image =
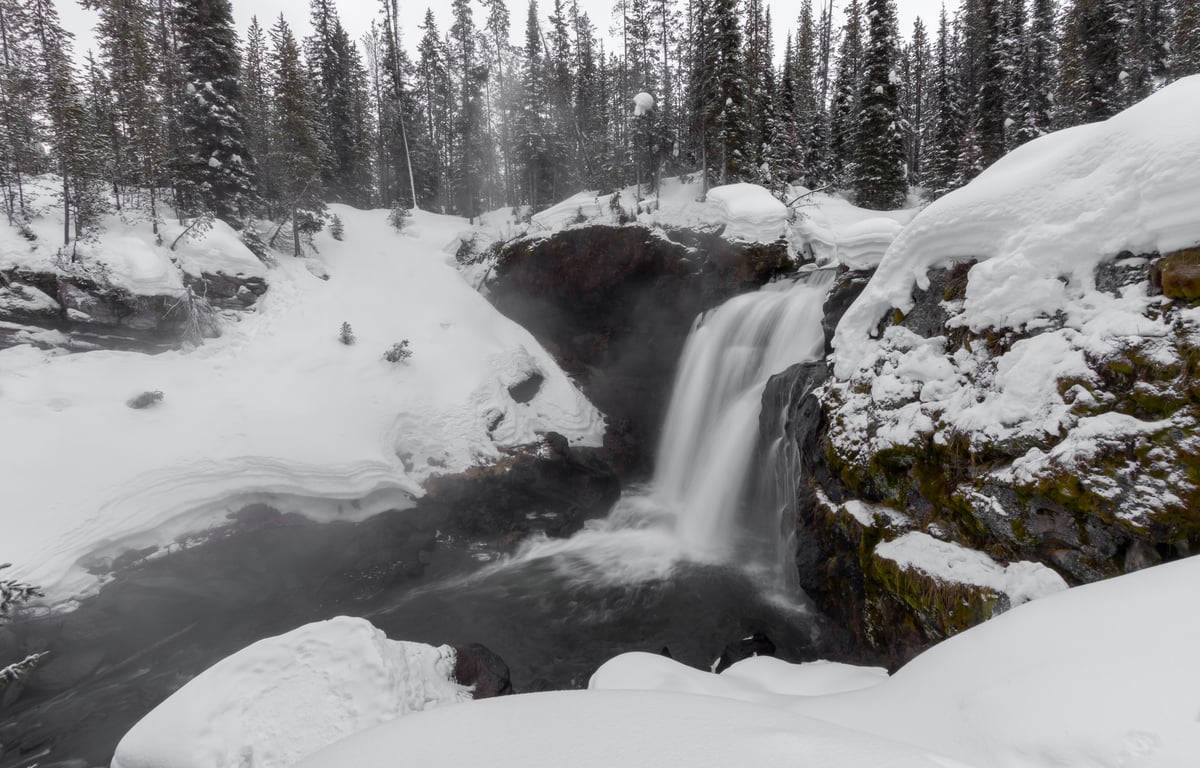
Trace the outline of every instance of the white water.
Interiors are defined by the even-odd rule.
[[[800,282],[775,285],[737,297],[697,318],[682,355],[659,448],[657,469],[650,489],[628,488],[607,519],[588,522],[585,529],[568,540],[537,538],[525,542],[513,556],[491,568],[502,568],[536,560],[553,559],[591,580],[634,581],[667,577],[675,562],[686,560],[736,564],[761,573],[775,583],[783,582],[780,553],[787,542],[778,505],[747,509],[747,488],[757,468],[752,466],[758,441],[761,400],[768,379],[797,363],[820,359],[824,354],[823,300],[835,273],[824,269],[807,274]],[[777,456],[764,457],[764,471],[780,471]]]
[[[684,349],[658,453],[658,466],[654,480],[654,494],[663,506],[675,513],[677,537],[693,556],[721,561],[757,556],[764,550],[774,551],[782,533],[777,509],[743,509],[755,446],[758,442],[761,401],[768,378],[799,362],[820,359],[824,351],[824,335],[821,323],[824,297],[834,273],[823,270],[782,290],[766,289],[737,297],[698,319]]]

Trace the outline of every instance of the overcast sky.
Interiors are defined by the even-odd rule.
[[[232,0],[239,33],[243,38],[251,16],[257,15],[262,26],[267,27],[282,13],[300,37],[310,32],[308,21],[309,5],[307,0]],[[452,0],[399,0],[403,31],[407,45],[413,49],[420,35],[417,25],[423,20],[426,7],[433,9],[443,35],[450,25]],[[379,0],[341,0],[337,5],[343,24],[357,40],[368,28],[371,20],[379,16]],[[59,10],[65,24],[77,37],[76,49],[81,56],[92,44],[91,28],[95,21],[95,14],[81,9],[75,0],[59,0]],[[901,31],[905,38],[910,34],[914,19],[919,15],[931,31],[936,29],[936,20],[943,0],[898,0]],[[777,46],[781,51],[787,31],[795,28],[800,2],[770,2]],[[605,34],[612,23],[612,0],[580,0],[581,7],[586,10],[598,31]],[[508,0],[514,43],[522,44],[528,1]],[[539,14],[544,21],[552,8],[552,0],[540,0]],[[474,2],[475,22],[480,25],[487,14],[479,3]],[[834,0],[836,8],[844,6],[848,0]],[[821,0],[814,0],[814,4],[819,8]]]

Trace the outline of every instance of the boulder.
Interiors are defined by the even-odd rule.
[[[776,645],[763,632],[756,632],[751,635],[727,644],[725,648],[717,661],[714,671],[718,674],[740,661],[757,656],[776,656]]]
[[[454,681],[461,685],[472,687],[472,698],[479,699],[510,695],[514,693],[507,664],[498,655],[482,644],[472,643],[452,646],[455,652]]]

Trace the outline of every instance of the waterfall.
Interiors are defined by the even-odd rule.
[[[769,378],[797,363],[823,357],[822,305],[834,272],[825,270],[810,273],[802,281],[739,296],[698,318],[685,345],[661,439],[653,488],[657,501],[675,514],[675,532],[688,553],[701,558],[765,565],[775,571],[781,534],[778,509],[756,509],[746,503],[758,433],[762,394]]]

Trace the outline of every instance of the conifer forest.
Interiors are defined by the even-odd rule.
[[[639,182],[650,190],[663,176],[702,173],[709,184],[750,181],[780,191],[789,183],[848,192],[861,207],[898,208],[914,186],[931,199],[962,185],[1004,153],[1051,130],[1107,118],[1173,80],[1200,71],[1200,4],[1189,0],[970,0],[901,31],[894,0],[776,6],[798,14],[782,45],[772,37],[771,9],[760,0],[617,0],[611,19],[592,19],[573,1],[510,10],[503,0],[454,0],[449,19],[384,0],[369,31],[357,40],[342,26],[334,0],[310,0],[311,36],[300,38],[284,16],[236,29],[229,0],[82,0],[97,15],[96,50],[77,51],[51,0],[0,0],[0,179],[8,220],[18,224],[29,215],[22,184],[33,174],[60,176],[65,244],[87,237],[103,212],[143,210],[152,218],[213,216],[238,226],[250,217],[284,223],[296,239],[323,226],[325,202],[423,209],[472,217],[497,208],[536,210],[582,189],[604,192]]]

